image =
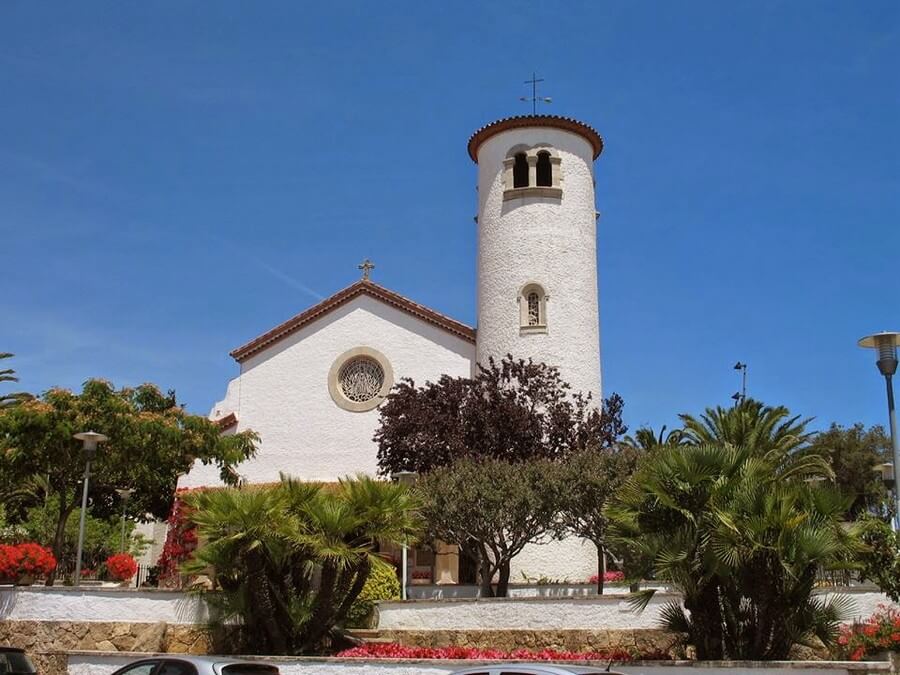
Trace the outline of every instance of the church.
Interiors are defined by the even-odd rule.
[[[444,375],[469,377],[477,363],[511,354],[556,366],[574,391],[590,392],[597,402],[602,397],[599,336],[594,162],[603,150],[603,139],[592,127],[575,119],[550,115],[524,115],[498,120],[477,130],[468,140],[468,155],[477,167],[477,327],[468,326],[373,282],[369,260],[360,265],[363,278],[234,349],[230,354],[239,365],[239,374],[228,383],[223,399],[213,406],[210,415],[227,434],[250,428],[261,436],[257,455],[237,468],[246,483],[274,483],[282,472],[307,480],[328,481],[359,473],[375,474],[377,446],[372,439],[379,422],[378,407],[400,378],[411,378],[420,385]],[[574,538],[527,547],[513,564],[511,581],[539,578],[580,581],[596,573],[596,550],[591,543]],[[444,584],[474,581],[453,547],[437,545],[437,551],[416,550],[413,578]],[[179,481],[180,488],[220,485],[216,468],[199,464]]]

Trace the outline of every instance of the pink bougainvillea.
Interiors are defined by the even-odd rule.
[[[624,581],[624,573],[620,571],[609,571],[604,573],[603,578],[604,583],[615,583]],[[594,575],[589,578],[589,583],[594,584],[598,583],[599,575]]]
[[[370,643],[340,652],[337,656],[348,658],[432,659],[461,660],[518,660],[541,661],[631,661],[637,656],[621,649],[604,652],[574,652],[545,649],[538,651],[530,651],[526,649],[520,649],[509,652],[491,649],[479,649],[463,647],[413,647],[390,643]],[[639,655],[644,659],[667,660],[669,655],[661,653]]]

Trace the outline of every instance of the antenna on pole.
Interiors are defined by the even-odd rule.
[[[531,101],[533,108],[533,115],[536,115],[536,106],[538,102],[548,104],[552,103],[552,99],[549,97],[537,96],[537,83],[545,81],[543,78],[537,78],[535,73],[533,71],[532,79],[524,82],[526,84],[531,84],[532,88],[532,97],[520,97],[520,101],[526,102]]]

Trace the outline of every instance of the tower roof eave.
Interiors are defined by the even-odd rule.
[[[500,119],[480,128],[470,137],[467,147],[470,158],[477,164],[477,152],[482,143],[497,134],[512,129],[534,127],[549,127],[571,132],[581,136],[593,146],[593,158],[596,159],[602,152],[604,145],[603,140],[599,133],[592,127],[575,119],[556,115],[522,115]]]

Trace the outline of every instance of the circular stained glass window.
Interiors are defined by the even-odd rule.
[[[363,403],[374,399],[380,392],[384,384],[385,376],[384,371],[380,364],[373,359],[365,357],[359,357],[350,360],[339,369],[338,381],[341,392],[348,400],[359,403]]]

